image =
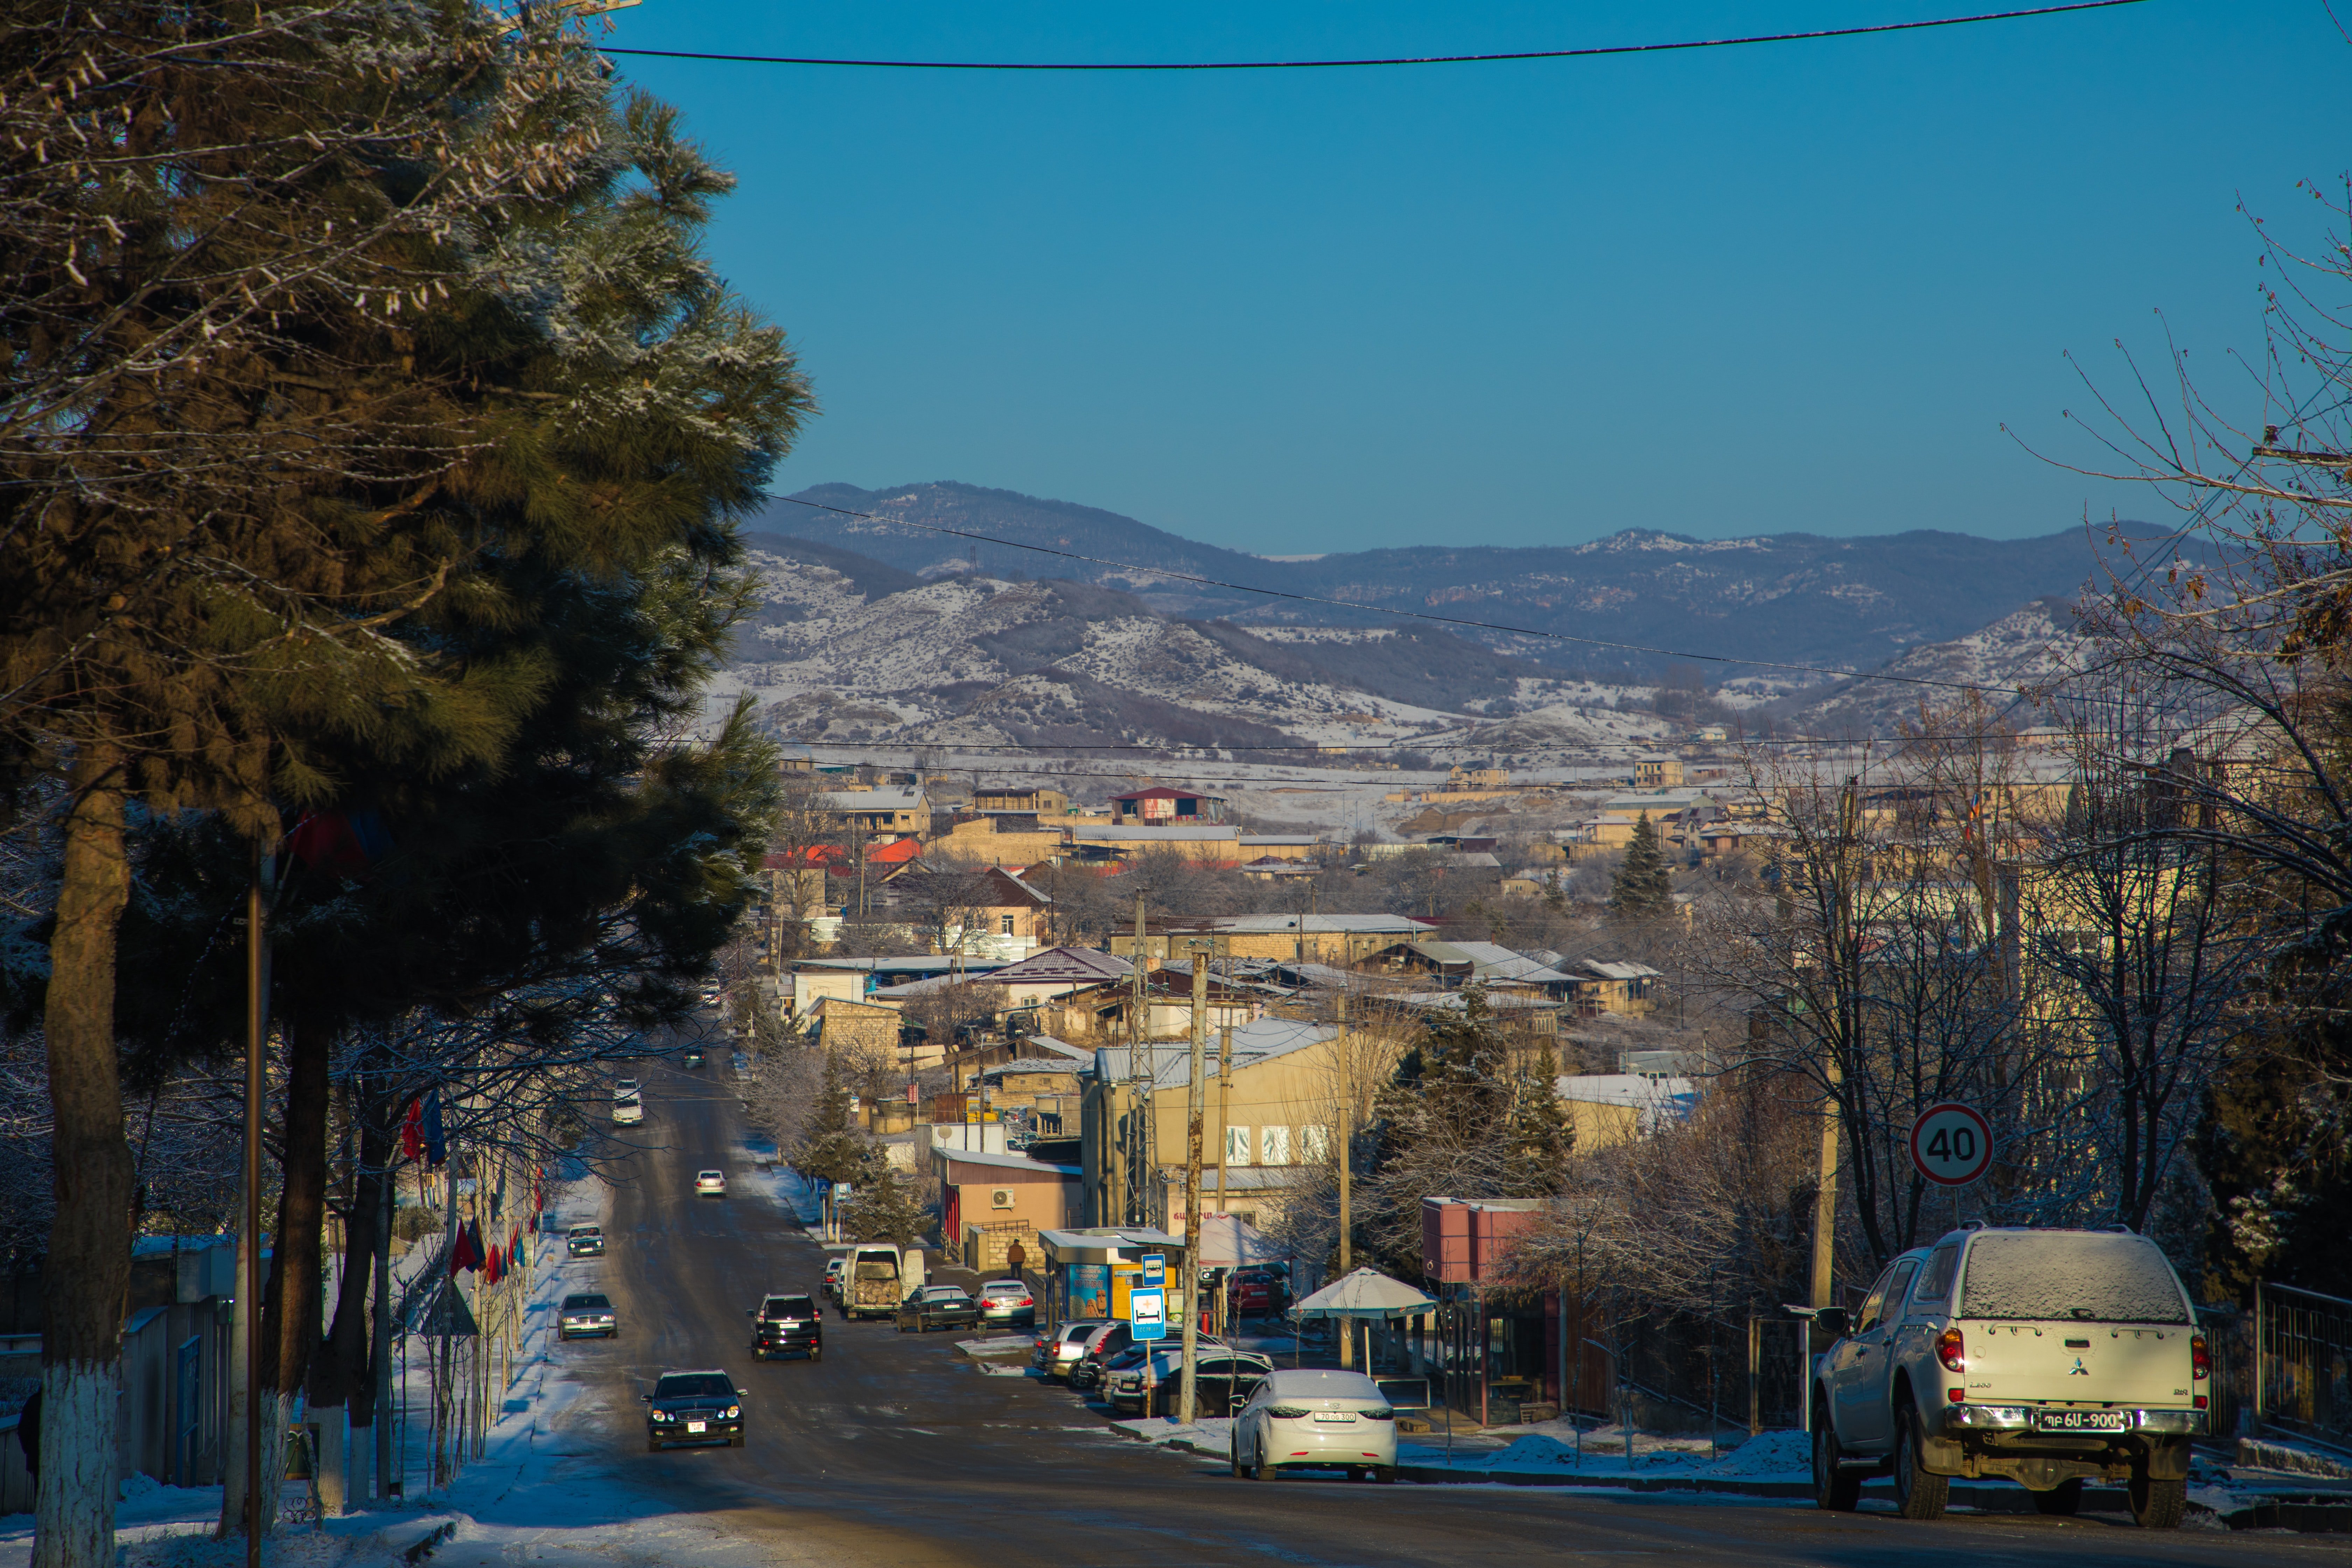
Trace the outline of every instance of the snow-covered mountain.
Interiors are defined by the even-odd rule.
[[[763,721],[779,734],[802,741],[990,745],[1119,742],[1171,746],[1393,745],[1473,731],[1500,742],[1511,733],[1536,742],[1619,749],[1664,733],[1654,715],[1615,708],[1640,696],[1639,689],[1569,679],[1439,632],[1391,628],[1320,628],[1263,638],[1228,624],[1171,618],[1119,590],[1062,581],[1006,581],[971,572],[924,581],[834,548],[759,534],[750,558],[762,583],[762,612],[739,634],[722,700],[746,689],[759,697]]]
[[[1809,692],[1781,705],[1777,715],[1805,733],[1894,735],[1906,721],[1916,722],[1923,701],[1933,709],[1962,696],[1959,687],[1981,689],[1995,711],[2020,727],[2038,721],[2026,693],[2082,663],[2083,647],[2068,600],[2050,595],[2033,601],[1967,636],[1911,649],[1866,678],[1841,682],[1827,691]]]

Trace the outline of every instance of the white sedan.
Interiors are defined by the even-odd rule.
[[[1276,1369],[1264,1379],[1233,1423],[1231,1458],[1234,1474],[1273,1481],[1289,1470],[1342,1469],[1350,1480],[1394,1481],[1396,1475],[1396,1435],[1393,1408],[1370,1378],[1358,1372],[1324,1369]]]
[[[696,1174],[694,1186],[697,1194],[725,1195],[727,1191],[727,1177],[723,1172],[717,1170],[704,1170]]]

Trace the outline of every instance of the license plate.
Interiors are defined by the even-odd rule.
[[[707,1425],[704,1421],[688,1421],[687,1425],[687,1431],[690,1434],[706,1432]]]
[[[2123,1431],[2127,1429],[2127,1413],[2120,1411],[2045,1410],[2040,1413],[2038,1425],[2042,1430],[2065,1431]]]
[[[1351,1413],[1340,1412],[1317,1412],[1314,1416],[1314,1420],[1318,1423],[1328,1423],[1346,1424],[1354,1422],[1355,1417]]]

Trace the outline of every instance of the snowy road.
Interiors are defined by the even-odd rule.
[[[739,1180],[730,1198],[696,1198],[694,1171],[719,1164],[740,1177],[740,1113],[721,1073],[654,1070],[646,1085],[647,1134],[667,1146],[639,1156],[633,1184],[614,1194],[602,1283],[620,1309],[622,1336],[562,1347],[565,1368],[587,1388],[539,1441],[543,1484],[532,1485],[551,1535],[613,1532],[608,1561],[861,1567],[1041,1563],[1163,1568],[1266,1561],[1293,1564],[1486,1564],[1648,1558],[1679,1563],[2006,1564],[2076,1568],[2083,1563],[2352,1563],[2342,1538],[2136,1531],[2126,1519],[1990,1516],[1911,1525],[1885,1515],[1828,1516],[1802,1505],[1494,1487],[1350,1486],[1335,1479],[1265,1484],[1233,1479],[1221,1463],[1141,1447],[1113,1434],[1070,1394],[1022,1377],[982,1376],[948,1335],[900,1336],[888,1324],[828,1321],[824,1362],[751,1363],[745,1311],[765,1289],[816,1290],[824,1256],[759,1184]],[[724,1366],[751,1394],[747,1447],[646,1453],[639,1396],[663,1369]],[[433,1558],[433,1568],[476,1568],[561,1559],[506,1531],[498,1543],[455,1542]],[[626,1537],[656,1514],[712,1530],[701,1546],[674,1553]]]

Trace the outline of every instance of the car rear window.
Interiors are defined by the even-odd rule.
[[[2158,1247],[2144,1237],[2125,1234],[2032,1233],[1985,1233],[1975,1237],[1968,1249],[1958,1317],[1977,1319],[2168,1323],[2189,1321],[2181,1289]]]
[[[735,1390],[724,1373],[698,1373],[694,1374],[667,1374],[659,1379],[656,1391],[656,1398],[724,1397],[732,1395]]]
[[[982,1287],[983,1295],[992,1298],[999,1298],[1025,1296],[1029,1294],[1029,1287],[1016,1282],[991,1282]]]
[[[607,1296],[600,1294],[583,1294],[564,1297],[562,1310],[607,1310],[610,1305]]]
[[[804,1296],[770,1298],[764,1304],[764,1315],[771,1320],[814,1317],[815,1310],[811,1298]]]

